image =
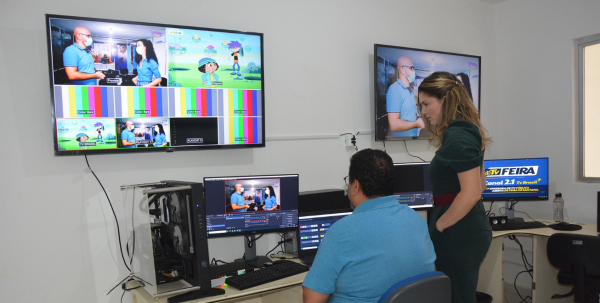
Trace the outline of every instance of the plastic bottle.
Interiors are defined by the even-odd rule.
[[[563,222],[564,220],[563,215],[564,201],[561,193],[556,193],[555,196],[553,203],[553,209],[554,209],[553,213],[554,221],[559,222]]]

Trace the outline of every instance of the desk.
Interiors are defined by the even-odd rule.
[[[558,293],[563,294],[568,293],[572,288],[560,285],[557,281],[557,277],[558,269],[551,266],[547,257],[547,243],[550,236],[555,233],[571,233],[598,236],[596,224],[588,224],[580,223],[583,229],[575,231],[559,231],[548,228],[502,231],[494,231],[491,245],[486,256],[481,264],[477,290],[491,295],[494,302],[504,302],[503,260],[504,258],[503,244],[505,236],[510,235],[530,235],[533,239],[533,279],[532,303],[545,303],[550,302],[554,303],[569,302],[574,302],[574,297],[570,297],[561,299],[551,299],[551,296]],[[553,221],[545,220],[538,220],[546,224],[553,224]]]
[[[259,303],[302,302],[302,288],[301,284],[306,276],[307,272],[296,275],[275,281],[256,287],[251,288],[244,290],[238,290],[232,287],[227,287],[224,295],[208,297],[195,301],[189,301],[194,303],[217,302],[234,302]],[[132,299],[134,303],[166,303],[168,302],[166,297],[156,300],[143,288],[132,290]]]

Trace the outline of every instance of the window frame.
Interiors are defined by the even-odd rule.
[[[590,183],[600,183],[600,177],[585,177],[585,162],[586,158],[585,151],[585,109],[584,90],[585,84],[584,73],[585,69],[584,62],[584,48],[593,45],[600,44],[600,34],[593,35],[581,38],[575,40],[575,45],[577,69],[577,82],[576,84],[577,88],[578,118],[578,164],[577,168],[578,172],[578,181]],[[600,153],[598,153],[593,156],[600,157]]]

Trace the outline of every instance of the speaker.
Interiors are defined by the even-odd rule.
[[[497,225],[502,225],[507,223],[508,221],[508,220],[507,216],[492,216],[488,218],[490,225],[494,226]]]
[[[350,209],[350,201],[344,193],[344,190],[338,189],[327,189],[325,190],[308,191],[299,193],[298,204],[298,211],[300,215],[302,214],[341,209]]]

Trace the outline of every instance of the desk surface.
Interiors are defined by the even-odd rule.
[[[584,223],[570,222],[570,223],[582,226],[582,230],[568,231],[555,230],[548,227],[530,229],[512,230],[497,231],[493,231],[493,237],[497,237],[507,235],[532,235],[545,236],[549,237],[555,233],[570,233],[587,235],[598,236],[597,228],[597,224],[588,224]],[[551,220],[536,220],[547,225],[557,223]],[[533,221],[529,219],[524,221]]]
[[[239,290],[232,287],[226,287],[224,295],[203,298],[195,301],[189,301],[192,302],[202,303],[209,302],[217,302],[239,298],[246,297],[268,293],[274,291],[280,291],[301,285],[307,273],[307,272],[306,272],[275,281],[259,286],[243,290]],[[132,290],[133,294],[138,297],[138,302],[145,302],[167,303],[167,299],[166,296],[155,301],[149,293],[142,288]],[[142,301],[140,299],[146,300]]]

